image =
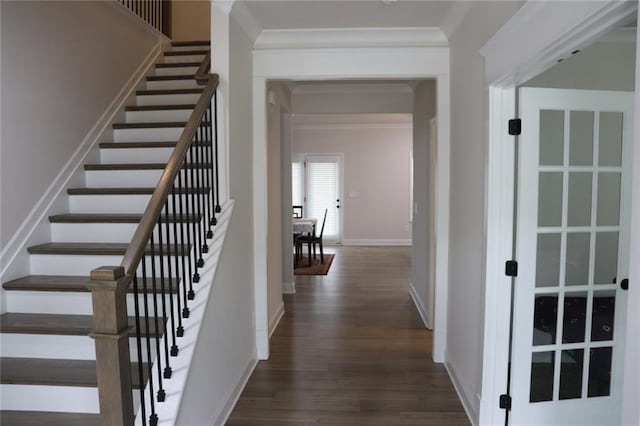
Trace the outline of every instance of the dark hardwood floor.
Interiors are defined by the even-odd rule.
[[[410,247],[333,247],[326,250],[337,254],[328,276],[296,276],[296,294],[284,296],[286,313],[272,337],[270,359],[259,363],[241,396],[227,424],[238,425],[465,425],[469,423],[444,367],[431,362],[432,333],[425,329],[409,295],[410,265]]]

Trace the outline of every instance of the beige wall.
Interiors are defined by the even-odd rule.
[[[372,90],[358,90],[358,85],[351,85],[342,83],[334,85],[329,84],[324,91],[315,90],[311,92],[306,91],[300,92],[294,89],[292,99],[292,110],[297,114],[308,114],[329,113],[338,114],[361,113],[411,113],[413,109],[413,94],[408,85],[404,90],[390,89],[384,90],[370,86]]]
[[[409,217],[409,187],[410,155],[412,147],[411,114],[392,115],[384,114],[361,114],[336,117],[320,117],[317,123],[302,123],[294,121],[292,135],[293,153],[343,154],[343,190],[341,206],[343,217],[343,242],[348,243],[355,240],[370,240],[374,242],[383,240],[409,242],[411,237]]]
[[[485,160],[487,156],[486,123],[488,101],[485,80],[484,61],[478,51],[503,23],[509,19],[523,3],[502,1],[488,2],[476,2],[450,41],[451,65],[451,102],[450,201],[450,234],[448,314],[446,349],[446,361],[453,376],[458,383],[458,388],[470,411],[471,418],[477,423],[481,385],[483,336],[484,284],[484,270],[486,238],[485,233]]]
[[[1,6],[2,118],[0,160],[0,194],[2,209],[0,224],[0,246],[5,247],[91,129],[155,45],[157,38],[143,28],[132,23],[120,9],[103,2],[25,2],[3,2]]]
[[[172,17],[171,24],[171,38],[176,41],[210,40],[211,27],[210,26],[210,2],[205,0],[192,1],[188,0],[171,0],[171,13]]]

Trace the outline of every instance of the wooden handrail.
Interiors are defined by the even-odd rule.
[[[126,275],[133,276],[144,253],[148,242],[171,190],[178,173],[181,168],[196,132],[210,104],[219,82],[219,76],[215,74],[209,74],[210,54],[206,54],[195,76],[196,81],[201,85],[206,84],[204,89],[196,105],[162,174],[125,254],[121,263],[125,270]]]

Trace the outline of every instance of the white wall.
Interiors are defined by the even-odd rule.
[[[343,154],[343,192],[341,201],[343,244],[409,244],[411,236],[409,217],[409,169],[412,141],[411,114],[361,114],[355,115],[295,116],[292,135],[292,154],[308,153],[313,154]]]
[[[635,87],[635,65],[636,49],[635,40],[630,40],[626,42],[601,42],[593,44],[523,84],[523,86],[530,87],[564,88],[571,89],[633,91]]]
[[[413,114],[413,159],[414,163],[413,174],[414,182],[419,182],[423,184],[414,184],[413,199],[414,207],[412,229],[412,282],[414,297],[418,298],[418,307],[429,328],[433,328],[433,316],[432,307],[435,301],[432,299],[434,283],[432,279],[432,273],[429,269],[431,252],[431,238],[429,226],[434,216],[433,210],[435,206],[431,205],[430,198],[431,191],[435,191],[435,182],[430,181],[431,169],[430,146],[434,141],[430,141],[430,121],[436,114],[436,81],[431,80],[422,82],[415,88]]]
[[[196,1],[186,0],[171,0],[171,40],[180,41],[210,40],[210,2],[200,0]]]
[[[446,364],[461,396],[464,404],[474,422],[478,419],[479,395],[481,388],[484,284],[485,235],[483,231],[485,222],[485,160],[487,153],[486,129],[485,125],[487,100],[483,59],[477,51],[522,4],[515,2],[476,2],[455,35],[450,39],[451,67],[451,138],[450,225],[448,329],[446,343]]]
[[[221,257],[200,336],[192,364],[185,392],[176,423],[188,425],[222,424],[220,415],[233,408],[234,398],[242,389],[243,381],[250,373],[257,358],[252,315],[254,307],[254,289],[253,250],[252,164],[249,160],[252,155],[252,125],[251,116],[252,94],[251,75],[252,65],[251,42],[232,17],[229,22],[228,33],[222,32],[221,37],[228,36],[229,48],[228,64],[223,64],[225,58],[218,62],[222,90],[226,95],[227,102],[221,110],[228,112],[229,162],[229,183],[230,197],[235,200],[233,216]],[[224,14],[216,10],[213,17],[221,18],[223,22],[213,21],[222,28],[225,28]],[[219,41],[224,45],[226,38]]]
[[[154,46],[158,39],[140,26],[133,25],[121,10],[105,2],[45,2],[1,2],[2,120],[0,158],[0,195],[2,207],[0,222],[0,246],[5,247],[87,134]]]

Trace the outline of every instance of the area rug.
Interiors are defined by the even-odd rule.
[[[294,275],[327,275],[332,263],[335,256],[334,254],[324,254],[324,264],[320,263],[320,257],[318,254],[315,259],[312,257],[311,267],[309,265],[307,256],[303,256],[294,269]]]

